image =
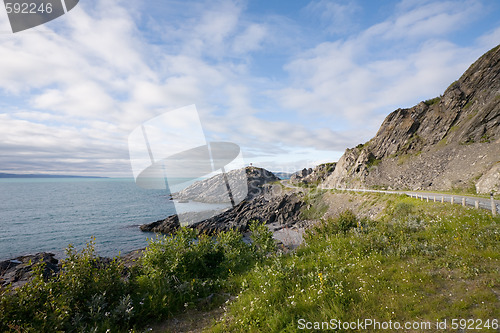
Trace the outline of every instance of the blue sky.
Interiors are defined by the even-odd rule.
[[[132,176],[127,144],[128,135],[142,123],[165,112],[195,103],[209,141],[225,140],[240,144],[246,161],[276,171],[290,171],[328,161],[336,161],[346,148],[365,142],[375,134],[386,115],[400,107],[411,107],[419,102],[439,95],[483,53],[500,43],[500,2],[492,0],[419,1],[415,0],[391,1],[159,1],[82,0],[71,12],[47,24],[16,34],[11,34],[5,11],[0,10],[0,172],[27,173],[53,173],[116,176]]]

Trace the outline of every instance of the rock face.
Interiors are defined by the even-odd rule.
[[[308,176],[312,174],[313,170],[312,168],[306,169],[308,168],[305,168],[301,170],[296,172],[290,177],[290,181],[293,183],[301,182],[302,181]]]
[[[58,260],[54,257],[55,255],[51,253],[36,253],[38,254],[18,257],[17,258],[0,262],[0,288],[10,284],[14,288],[20,287],[30,280],[32,276],[33,266],[41,262],[45,263],[45,267],[43,273],[46,278],[59,272],[60,268],[58,264]]]
[[[237,171],[243,170],[248,183],[248,193],[243,201],[239,202],[235,207],[227,210],[215,216],[210,212],[201,212],[185,213],[181,220],[189,222],[189,227],[197,229],[201,232],[211,234],[232,229],[242,232],[248,230],[250,220],[257,220],[267,223],[290,225],[300,221],[300,213],[303,202],[296,194],[283,194],[279,185],[273,185],[269,182],[279,181],[278,177],[265,169],[253,167],[248,167]],[[196,183],[182,191],[173,195],[173,199],[192,200],[207,202],[219,202],[210,198],[206,193],[217,193],[211,190],[225,180],[219,175],[201,182]],[[159,232],[173,235],[180,226],[178,215],[172,215],[163,220],[140,226],[141,231]],[[231,171],[228,176],[235,176]],[[204,215],[211,216],[204,219]]]
[[[500,163],[497,163],[487,172],[482,176],[476,184],[476,188],[478,193],[492,193],[490,192],[500,193]]]
[[[292,183],[313,184],[317,184],[324,181],[335,169],[336,163],[326,163],[316,166],[313,170],[312,168],[306,169],[306,168],[293,174],[290,178],[290,182]]]
[[[190,200],[207,203],[231,203],[230,199],[227,193],[226,178],[232,191],[235,202],[239,202],[243,200],[249,200],[262,193],[263,184],[281,180],[268,170],[256,167],[247,167],[243,169],[233,170],[224,175],[220,174],[205,180],[197,182],[189,186],[185,189],[179,192],[171,194],[174,200]]]
[[[483,193],[500,187],[498,163],[500,159],[500,45],[481,57],[464,73],[460,79],[449,86],[441,97],[422,102],[409,109],[399,109],[391,113],[384,121],[375,137],[365,144],[347,150],[338,162],[334,171],[323,183],[324,187],[348,188],[359,187],[381,187],[407,189],[451,190],[452,188]]]
[[[226,231],[232,229],[242,232],[248,230],[250,220],[258,220],[267,223],[275,223],[286,225],[292,225],[300,220],[300,212],[304,203],[296,194],[283,194],[276,196],[259,195],[251,200],[243,201],[231,209],[226,211],[221,214],[197,223],[191,224],[190,227],[209,234],[213,234],[220,231]],[[141,230],[173,234],[180,227],[177,215],[172,215],[165,219],[141,226]]]

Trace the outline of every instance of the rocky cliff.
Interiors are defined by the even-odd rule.
[[[271,172],[262,168],[254,167],[247,167],[243,169],[233,170],[225,174],[219,174],[208,179],[194,183],[183,190],[172,194],[173,200],[190,200],[208,203],[217,203],[230,202],[226,185],[226,179],[230,187],[234,198],[237,203],[243,200],[248,200],[262,193],[263,185],[272,182],[281,180]]]
[[[255,167],[248,167],[244,169],[230,171],[227,175],[230,183],[237,177],[241,177],[242,172],[246,176],[248,187],[248,193],[245,198],[234,207],[214,216],[212,212],[197,212],[185,213],[182,217],[183,221],[188,223],[190,227],[209,234],[232,229],[240,231],[247,231],[250,220],[259,220],[266,223],[275,223],[279,225],[291,225],[301,220],[300,216],[303,200],[295,194],[283,193],[281,185],[269,183],[280,180],[274,174],[267,170]],[[209,195],[215,195],[218,201],[224,198],[217,198],[218,192],[213,189],[225,183],[222,175],[218,175],[209,179],[194,184],[184,190],[173,195],[174,199],[185,199],[209,202],[218,202]],[[158,221],[140,226],[140,230],[172,234],[180,227],[179,218],[176,214]]]
[[[291,175],[290,180],[291,183],[300,184],[314,184],[316,185],[324,181],[335,169],[336,163],[326,163],[316,166],[314,169],[312,168],[307,169],[305,168]]]
[[[295,194],[281,194],[283,195],[273,196],[260,195],[250,200],[244,200],[235,207],[215,216],[196,223],[190,224],[189,227],[196,229],[203,233],[212,234],[222,231],[226,231],[231,229],[243,232],[249,228],[249,222],[253,220],[258,220],[267,224],[274,223],[285,226],[289,226],[301,220],[300,214],[302,206],[304,205],[303,201]],[[163,220],[156,221],[150,224],[145,224],[140,227],[142,231],[146,231],[159,232],[173,235],[180,226],[177,215],[172,215]]]
[[[399,109],[391,113],[384,121],[375,137],[366,143],[347,150],[338,162],[334,171],[321,186],[341,188],[349,187],[414,189],[443,190],[459,189],[463,191],[485,193],[492,191],[500,192],[500,45],[484,55],[470,66],[460,79],[452,83],[440,97],[428,100],[408,109]]]

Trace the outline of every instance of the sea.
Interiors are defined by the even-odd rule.
[[[64,258],[66,249],[70,243],[79,251],[95,236],[97,255],[112,257],[146,247],[149,239],[154,239],[157,235],[140,231],[139,225],[156,221],[176,213],[175,207],[167,191],[144,189],[137,186],[132,178],[0,178],[0,260],[12,259],[19,256],[41,252],[52,252],[59,258]],[[182,211],[194,211],[213,209],[198,203],[191,202],[182,204]]]

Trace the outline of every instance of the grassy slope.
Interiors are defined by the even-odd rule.
[[[54,332],[59,331],[141,332],[153,322],[170,318],[186,309],[207,310],[206,316],[220,314],[212,310],[232,294],[238,297],[228,303],[223,321],[208,329],[214,332],[298,332],[298,318],[319,322],[337,319],[344,321],[371,318],[381,321],[432,321],[457,318],[500,319],[500,217],[492,218],[489,213],[455,205],[424,202],[406,197],[371,193],[359,194],[312,190],[305,198],[308,204],[303,214],[311,218],[329,217],[309,232],[305,244],[292,253],[266,255],[273,247],[269,230],[264,225],[252,224],[253,246],[243,242],[241,235],[234,232],[220,234],[216,239],[201,235],[195,243],[193,230],[182,229],[177,236],[152,240],[139,263],[124,276],[125,271],[118,260],[104,265],[96,255],[92,242],[80,254],[70,248],[61,275],[48,280],[44,278],[42,266],[35,269],[34,280],[12,294],[8,290],[0,296],[0,331]],[[339,208],[352,208],[358,216],[376,216],[376,220],[358,218],[352,213],[343,213],[338,217]],[[178,326],[169,321],[157,327],[160,331]]]
[[[259,265],[244,275],[235,277],[235,283],[240,286],[239,298],[229,306],[224,321],[210,329],[214,332],[238,331],[243,332],[259,332],[298,331],[297,322],[300,317],[313,322],[334,319],[346,321],[368,318],[397,321],[432,321],[447,319],[449,324],[452,318],[500,319],[500,219],[491,217],[487,212],[448,204],[422,202],[415,199],[385,195],[371,195],[387,206],[385,214],[376,221],[365,220],[355,221],[356,226],[345,233],[339,230],[339,223],[346,222],[332,219],[327,221],[307,238],[307,243],[291,254],[271,257],[267,263]]]

